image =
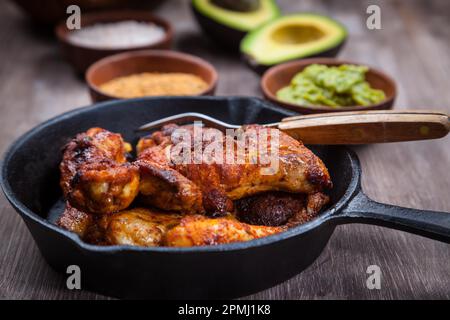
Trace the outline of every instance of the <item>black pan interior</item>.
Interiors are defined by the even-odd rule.
[[[145,123],[171,115],[187,112],[200,112],[234,124],[263,123],[275,122],[294,113],[275,107],[255,98],[234,98],[210,97],[184,98],[151,98],[109,102],[86,108],[75,110],[46,122],[19,139],[11,148],[5,158],[3,176],[8,183],[15,197],[29,209],[43,218],[48,218],[50,210],[61,198],[58,165],[61,159],[61,149],[70,137],[91,127],[98,126],[123,135],[126,140],[135,143],[139,137],[133,130]],[[325,163],[329,169],[335,186],[330,192],[332,206],[344,195],[352,176],[350,157],[346,148],[338,147],[317,147],[310,147]]]

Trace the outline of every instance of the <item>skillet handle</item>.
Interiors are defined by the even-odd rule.
[[[377,225],[404,231],[416,234],[447,243],[450,243],[450,213],[415,209],[402,207],[386,204],[379,203],[370,199],[361,190],[343,210],[341,214],[337,216],[339,223],[364,223]]]
[[[448,114],[426,111],[422,112],[416,111],[399,111],[385,110],[383,111],[368,111],[329,113],[314,115],[298,116],[283,119],[278,125],[278,128],[296,139],[300,139],[306,144],[362,144],[396,142],[421,140],[442,138],[448,134],[450,130],[450,122]]]

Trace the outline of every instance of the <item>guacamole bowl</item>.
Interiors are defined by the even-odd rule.
[[[371,88],[383,91],[385,96],[383,100],[376,103],[365,105],[361,105],[341,106],[335,107],[323,105],[309,105],[298,103],[288,102],[277,97],[277,92],[281,89],[289,86],[293,78],[307,67],[314,64],[324,65],[330,67],[346,64],[362,66],[367,66],[361,63],[341,60],[332,58],[314,58],[312,59],[306,59],[289,62],[278,65],[271,68],[265,72],[261,80],[261,88],[265,98],[274,103],[285,108],[296,111],[303,114],[308,114],[330,112],[355,111],[372,110],[381,110],[392,109],[396,96],[396,86],[394,80],[382,71],[369,67],[365,75],[365,81],[367,81]]]

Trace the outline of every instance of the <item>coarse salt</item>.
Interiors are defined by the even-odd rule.
[[[165,37],[165,29],[153,23],[141,22],[131,20],[129,21],[125,21],[106,23],[99,23],[83,27],[78,30],[70,32],[67,39],[72,43],[78,45],[95,48],[116,49],[144,46],[150,45],[160,41]]]

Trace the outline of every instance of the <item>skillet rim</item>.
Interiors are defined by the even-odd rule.
[[[107,101],[73,109],[53,117],[37,125],[16,139],[7,149],[1,162],[0,183],[6,198],[21,217],[30,219],[52,232],[56,232],[61,236],[65,237],[78,248],[93,253],[141,252],[176,253],[210,253],[251,249],[290,239],[320,226],[332,220],[350,201],[360,190],[361,169],[359,160],[355,152],[346,146],[340,146],[348,156],[352,174],[349,184],[341,198],[332,206],[310,221],[274,235],[248,241],[217,245],[184,247],[145,247],[126,245],[98,246],[84,242],[78,235],[55,225],[31,210],[17,198],[11,187],[7,178],[8,166],[12,157],[21,147],[26,142],[38,132],[54,125],[63,120],[67,120],[76,115],[96,109],[103,109],[115,105],[122,105],[135,102],[147,102],[155,100],[172,100],[177,99],[200,100],[242,100],[247,100],[262,104],[263,108],[286,114],[295,113],[274,105],[260,98],[247,96],[209,96],[191,97],[175,96],[173,97],[150,97]]]

